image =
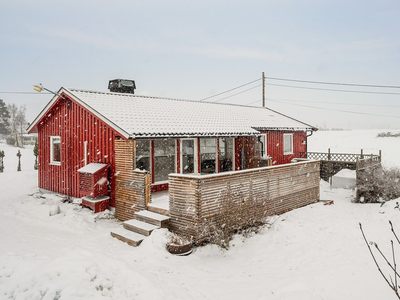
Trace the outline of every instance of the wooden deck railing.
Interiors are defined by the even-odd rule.
[[[208,175],[169,174],[169,205],[171,218],[170,223],[170,229],[177,233],[193,237],[195,241],[199,237],[198,226],[204,219],[213,220],[219,216],[221,203],[227,197],[227,193],[238,195],[237,201],[243,201],[256,195],[263,200],[263,209],[267,210],[268,215],[278,214],[315,202],[319,200],[319,191],[320,161],[305,161],[304,162],[230,172]]]
[[[300,152],[300,158],[314,159],[324,161],[332,161],[337,162],[352,163],[356,164],[357,160],[361,160],[369,158],[370,159],[376,160],[380,162],[381,160],[381,151],[379,151],[379,155],[375,155],[371,154],[369,155],[364,153],[362,149],[361,150],[360,154],[338,153],[332,153],[329,148],[327,152]]]

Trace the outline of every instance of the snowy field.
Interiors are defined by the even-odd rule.
[[[388,255],[391,236],[388,221],[392,221],[400,234],[400,211],[394,208],[396,200],[388,202],[382,207],[375,204],[353,204],[354,191],[339,189],[330,190],[327,184],[321,182],[321,200],[334,200],[334,205],[324,205],[320,202],[290,212],[280,216],[270,229],[266,228],[259,234],[247,239],[235,238],[229,251],[222,251],[211,245],[196,249],[191,255],[184,257],[171,256],[165,249],[168,233],[164,230],[156,231],[137,248],[131,247],[110,236],[110,230],[121,225],[117,220],[97,219],[92,212],[73,204],[63,204],[59,196],[39,193],[37,186],[37,173],[33,169],[34,159],[31,146],[22,150],[22,172],[17,172],[17,149],[0,142],[0,150],[5,150],[5,172],[0,174],[0,299],[202,299],[251,299],[298,300],[397,299],[378,272],[370,256],[360,232],[358,222],[362,223],[368,238],[377,242]],[[378,131],[316,132],[309,140],[309,151],[326,151],[330,147],[332,152],[358,152],[362,147],[365,153],[376,153],[382,149],[384,165],[400,167],[400,138],[375,138]],[[52,216],[48,215],[58,204],[62,213]]]

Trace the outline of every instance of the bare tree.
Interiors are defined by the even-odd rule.
[[[23,137],[24,129],[26,126],[26,117],[25,113],[26,111],[26,107],[27,106],[23,105],[18,109],[16,119],[18,128],[19,128],[20,133],[20,137],[21,147],[25,146],[24,145],[24,141]]]
[[[18,121],[17,123],[18,107],[14,104],[8,104],[7,107],[10,116],[10,120],[11,134],[15,139],[16,143],[16,146],[19,147],[18,136]]]

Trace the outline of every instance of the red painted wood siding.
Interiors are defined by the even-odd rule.
[[[306,132],[300,131],[261,131],[267,134],[267,154],[272,157],[272,161],[273,165],[278,165],[283,164],[290,163],[293,158],[298,158],[300,152],[305,152],[306,146],[305,142],[306,138]],[[293,154],[284,155],[284,141],[283,134],[293,134]]]
[[[115,167],[114,146],[115,136],[119,134],[83,107],[71,99],[71,105],[69,110],[67,107],[67,101],[59,98],[49,110],[47,114],[38,123],[39,163],[38,184],[40,188],[75,197],[81,197],[79,189],[79,175],[77,170],[84,166],[84,141],[88,141],[87,150],[87,164],[94,162],[110,164],[111,194],[110,206],[115,206],[115,183],[114,179]],[[50,165],[50,136],[61,136],[61,165]]]

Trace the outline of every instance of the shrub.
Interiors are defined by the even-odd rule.
[[[224,249],[229,249],[229,242],[231,241],[234,234],[242,234],[245,238],[254,232],[258,232],[259,228],[266,223],[266,218],[268,215],[268,200],[265,195],[253,194],[246,198],[239,192],[233,192],[229,185],[221,194],[221,196],[218,200],[218,206],[217,213],[206,218],[201,219],[198,226],[199,240],[209,242],[217,245]]]
[[[358,195],[356,201],[354,202],[374,203],[391,200],[400,197],[400,172],[399,168],[385,168],[379,167],[377,168],[370,168],[360,171],[357,176],[357,191]]]

